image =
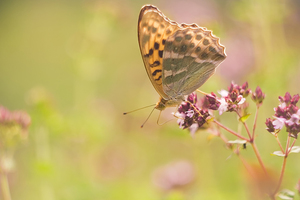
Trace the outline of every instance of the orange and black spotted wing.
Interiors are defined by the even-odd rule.
[[[138,36],[139,44],[142,56],[147,73],[151,82],[158,93],[165,99],[169,99],[169,97],[164,91],[162,85],[162,71],[163,53],[166,41],[169,36],[175,31],[180,28],[176,22],[173,22],[166,18],[160,10],[154,6],[150,5],[144,5],[141,10],[138,21]]]

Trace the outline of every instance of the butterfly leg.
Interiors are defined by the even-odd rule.
[[[161,114],[162,111],[160,111],[159,116],[157,120],[157,123],[158,125],[163,125],[168,122],[174,120],[172,119],[168,120],[164,122],[161,124],[159,122],[159,121]],[[176,116],[176,112],[177,112],[179,106],[177,105],[175,110],[176,111],[172,113],[175,118],[178,118],[183,119],[178,116]]]

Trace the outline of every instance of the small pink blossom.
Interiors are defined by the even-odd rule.
[[[229,93],[229,92],[225,90],[218,91],[218,93],[223,97],[227,97]]]
[[[285,123],[286,119],[284,118],[276,118],[273,122],[274,128],[276,129],[280,129],[280,131],[283,127]]]
[[[218,101],[221,103],[218,109],[219,111],[219,115],[222,115],[222,113],[227,111],[228,109],[228,104],[225,99],[226,98],[222,98]]]

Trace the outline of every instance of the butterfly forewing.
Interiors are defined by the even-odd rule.
[[[142,56],[147,73],[154,87],[161,96],[166,99],[170,99],[164,91],[162,85],[162,73],[163,53],[166,39],[176,30],[179,29],[178,24],[169,20],[155,7],[151,5],[145,5],[141,10],[138,23],[138,31],[139,43]]]

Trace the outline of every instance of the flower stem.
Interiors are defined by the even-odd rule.
[[[282,183],[283,178],[285,170],[287,158],[288,156],[288,152],[290,140],[290,136],[289,135],[287,141],[286,145],[285,154],[282,166],[280,177],[276,188],[274,192],[273,191],[273,196],[275,196],[278,191],[279,190]]]
[[[246,142],[250,142],[250,140],[249,139],[244,137],[230,129],[225,126],[219,122],[215,120],[214,119],[214,123],[215,123],[222,128],[231,133],[239,138],[248,141]]]
[[[240,120],[243,124],[249,137],[250,138],[246,141],[249,141],[251,144],[253,142],[253,138],[251,138],[251,135],[248,127],[246,123]],[[241,116],[238,112],[237,110],[236,112],[239,117],[240,119],[241,117]]]
[[[291,152],[292,148],[294,145],[297,139],[295,137],[294,140],[292,144],[289,149],[288,154]]]
[[[254,140],[255,132],[257,121],[258,114],[259,108],[259,106],[256,106],[256,110],[254,122],[253,126],[252,139],[253,140]]]
[[[275,137],[279,145],[282,152],[283,154],[284,152],[284,150],[279,139],[277,135]]]
[[[255,143],[253,141],[251,144],[257,158],[261,167],[263,170],[266,176],[268,177],[268,174],[265,166],[262,160],[259,152],[257,148]]]
[[[5,172],[1,172],[0,176],[1,188],[3,199],[4,200],[11,200],[11,198],[9,186],[7,178],[7,174]]]

